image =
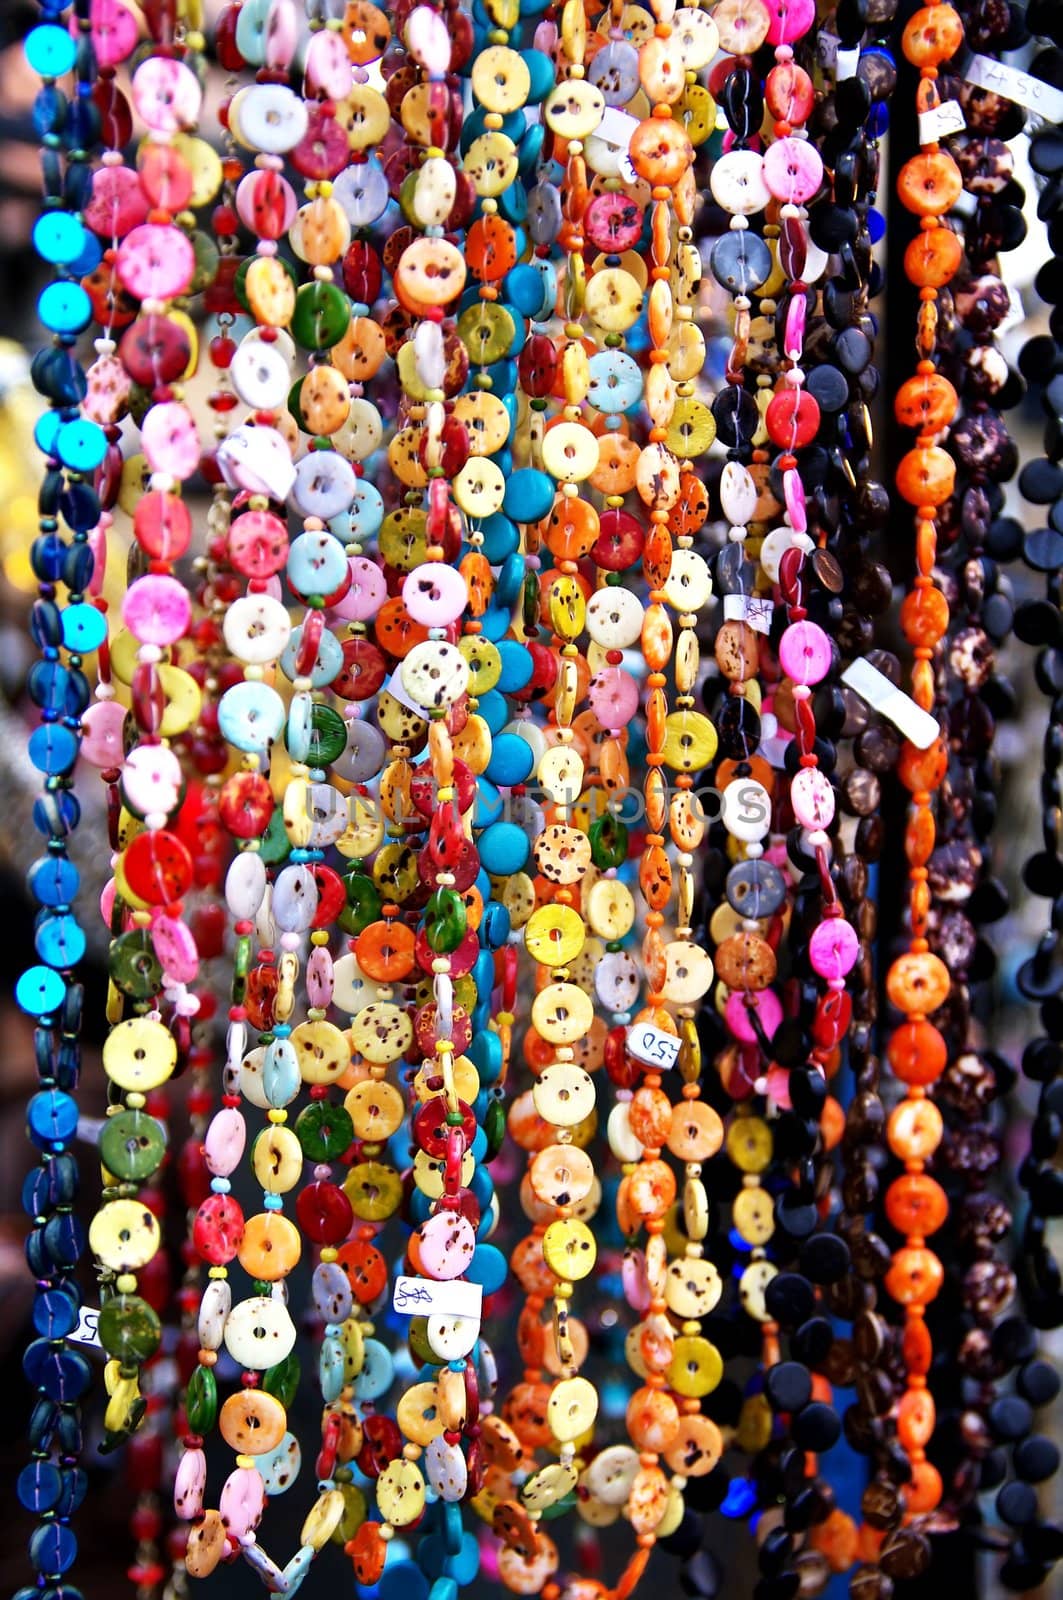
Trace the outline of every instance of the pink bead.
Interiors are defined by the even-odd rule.
[[[179,1462],[174,1481],[174,1507],[176,1515],[183,1521],[192,1521],[199,1517],[203,1509],[206,1480],[206,1455],[201,1449],[186,1449]]]
[[[333,960],[327,949],[315,947],[308,960],[306,972],[307,993],[309,1004],[316,1008],[325,1008],[331,1003],[333,991]]]
[[[775,141],[767,150],[764,157],[764,178],[774,197],[785,203],[800,205],[811,199],[820,186],[823,174],[823,162],[814,145],[807,139],[785,137]]]
[[[256,1468],[237,1468],[229,1475],[222,1489],[219,1501],[219,1512],[227,1528],[231,1540],[238,1540],[258,1525],[264,1508],[264,1488],[261,1476]]]
[[[134,581],[122,600],[122,616],[126,625],[140,643],[159,646],[170,646],[184,635],[189,625],[191,613],[189,596],[183,586],[174,578],[158,574],[150,574]]]
[[[773,1037],[782,1020],[782,1007],[780,1001],[770,988],[748,995],[736,991],[729,996],[725,1008],[725,1020],[735,1039],[742,1043],[751,1044],[758,1041],[758,1035],[751,1022],[749,1012],[755,1011],[764,1033],[769,1039]]]
[[[90,8],[91,37],[98,67],[115,67],[130,56],[136,46],[138,32],[136,19],[128,9],[116,0],[92,0]],[[71,31],[76,33],[76,20],[71,18]]]
[[[639,696],[638,687],[631,675],[616,665],[601,669],[591,682],[588,695],[591,707],[602,728],[608,730],[620,730],[629,724],[637,713]]]
[[[791,1102],[789,1084],[789,1071],[785,1068],[774,1066],[769,1069],[767,1076],[768,1094],[773,1103],[781,1109],[791,1109]]]
[[[408,574],[404,581],[402,595],[407,611],[416,622],[429,627],[444,627],[461,616],[468,599],[467,585],[460,572],[442,562],[423,563]]]
[[[821,681],[826,675],[830,667],[832,656],[830,641],[824,630],[815,623],[806,620],[791,624],[784,632],[779,647],[779,662],[787,676],[797,685],[811,686]]]
[[[351,85],[351,62],[341,35],[328,29],[311,35],[306,49],[304,71],[308,93],[336,100],[345,99]]]
[[[413,58],[434,77],[443,77],[449,69],[452,51],[450,36],[444,18],[427,5],[418,5],[410,14],[405,26],[404,37],[407,49]]]
[[[227,1177],[236,1169],[242,1158],[246,1141],[246,1124],[242,1114],[237,1108],[227,1107],[218,1111],[213,1117],[204,1138],[204,1154],[208,1168],[214,1176]]]
[[[80,751],[82,758],[101,770],[121,766],[124,754],[122,735],[125,718],[125,708],[117,700],[98,702],[87,709],[82,718],[82,735]]]
[[[270,7],[266,39],[266,68],[271,71],[287,71],[294,55],[298,37],[295,9],[290,0],[279,0]]]
[[[111,877],[105,885],[100,895],[99,906],[101,919],[106,926],[110,927],[112,922],[114,903],[117,891],[115,879]]]
[[[476,1243],[475,1231],[467,1218],[456,1212],[442,1211],[429,1218],[422,1227],[418,1243],[418,1252],[425,1272],[435,1279],[446,1280],[457,1278],[466,1270],[472,1258]]]
[[[821,976],[828,979],[844,978],[856,962],[859,951],[859,939],[853,927],[843,918],[835,917],[827,919],[816,928],[809,941],[809,957],[814,970]]]
[[[815,0],[767,0],[770,23],[767,39],[772,45],[791,44],[808,32],[815,19]]]
[[[136,173],[125,167],[100,167],[92,175],[92,193],[83,214],[86,224],[100,237],[109,241],[113,238],[122,239],[133,229],[146,221],[149,205]]]
[[[783,474],[784,500],[791,527],[798,533],[804,533],[807,529],[807,513],[804,487],[799,473],[793,469],[787,469]]]
[[[169,474],[180,480],[188,479],[196,472],[200,459],[200,446],[195,420],[189,408],[180,402],[173,401],[153,406],[147,413],[141,425],[142,448],[152,470]]]
[[[236,209],[241,220],[252,232],[284,235],[295,217],[298,206],[296,194],[290,183],[280,174],[256,170],[249,173],[239,182],[236,194]],[[333,32],[323,32],[314,36],[312,40],[336,40],[346,56],[342,42]]]
[[[183,780],[180,762],[172,750],[162,745],[141,745],[130,751],[123,765],[122,774],[122,789],[128,805],[144,817],[153,813],[167,815],[176,808],[180,800]]]
[[[645,1269],[645,1257],[642,1250],[627,1250],[624,1256],[621,1270],[624,1295],[627,1304],[634,1310],[642,1312],[649,1308],[651,1297]]]
[[[790,791],[791,801],[796,819],[801,826],[808,829],[828,829],[835,813],[835,800],[833,788],[827,776],[817,768],[807,768],[799,771],[793,778]]]
[[[366,557],[359,556],[348,558],[352,584],[343,599],[330,610],[344,621],[368,621],[377,614],[387,598],[386,580],[377,565]]]
[[[156,956],[162,966],[165,979],[172,983],[189,984],[195,981],[199,968],[199,956],[194,939],[187,925],[175,918],[159,913],[152,921],[152,941]]]
[[[172,57],[148,56],[133,74],[131,89],[133,104],[140,117],[152,131],[167,134],[183,132],[195,127],[202,99],[202,91],[198,80],[190,68]]]
[[[795,294],[791,299],[788,307],[784,337],[784,350],[789,359],[797,361],[803,351],[807,311],[807,303],[803,294]]]
[[[146,223],[134,228],[123,240],[117,252],[116,269],[120,282],[135,298],[168,300],[186,292],[192,281],[195,270],[195,257],[192,243],[179,227],[157,223]]]
[[[93,557],[93,573],[86,592],[94,598],[102,593],[106,573],[107,557],[107,533],[113,522],[113,518],[109,512],[101,512],[100,521],[88,536],[88,545]]]

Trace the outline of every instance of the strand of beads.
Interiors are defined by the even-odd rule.
[[[23,1356],[23,1369],[37,1396],[29,1423],[30,1462],[19,1474],[15,1490],[20,1504],[40,1519],[28,1547],[37,1582],[19,1591],[20,1599],[60,1590],[78,1600],[80,1592],[66,1580],[79,1548],[70,1520],[84,1496],[86,1481],[78,1463],[81,1447],[80,1402],[92,1377],[83,1353],[63,1346],[78,1324],[81,1301],[73,1270],[85,1245],[74,1215],[79,1173],[69,1146],[76,1132],[82,990],[74,975],[86,945],[73,908],[80,877],[69,857],[69,836],[80,818],[71,779],[89,696],[81,658],[105,642],[105,617],[84,597],[95,575],[90,535],[101,519],[98,499],[86,478],[102,460],[107,441],[101,430],[78,413],[87,385],[72,348],[92,317],[91,300],[75,280],[99,259],[80,214],[88,198],[89,160],[98,122],[91,104],[94,64],[88,4],[76,5],[70,32],[62,28],[62,5],[44,4],[42,21],[27,35],[27,64],[42,80],[33,113],[43,141],[44,207],[33,228],[34,248],[56,274],[38,298],[38,316],[53,339],[32,364],[35,385],[51,404],[34,431],[46,465],[38,499],[39,531],[29,555],[39,592],[31,613],[31,634],[42,658],[30,669],[28,688],[41,720],[28,739],[28,756],[43,780],[32,823],[47,842],[47,852],[31,868],[28,887],[39,908],[34,945],[39,962],[23,973],[15,988],[16,1003],[35,1021],[33,1039],[38,1086],[27,1107],[27,1134],[40,1159],[23,1184],[22,1204],[33,1225],[25,1249],[36,1283],[32,1339]],[[59,83],[74,73],[75,99],[69,101]],[[65,609],[56,604],[59,583],[69,590]],[[59,530],[61,517],[74,536],[68,544]]]
[[[914,648],[912,697],[924,711],[934,705],[932,655],[947,626],[948,605],[931,577],[935,557],[937,509],[953,491],[954,461],[933,442],[937,432],[953,418],[956,392],[934,369],[937,288],[950,279],[957,263],[953,237],[939,222],[963,187],[956,162],[933,141],[901,169],[897,185],[903,204],[920,218],[921,233],[906,252],[906,268],[921,290],[916,344],[921,357],[918,375],[903,386],[897,397],[898,415],[921,429],[916,447],[901,460],[896,481],[902,497],[916,508],[916,579],[901,611],[902,628]],[[950,985],[948,969],[929,950],[926,937],[929,900],[927,864],[936,840],[932,796],[945,774],[946,752],[940,737],[924,751],[909,742],[902,750],[898,772],[913,798],[905,845],[910,867],[910,951],[892,963],[887,976],[888,998],[908,1019],[890,1038],[889,1055],[894,1072],[907,1086],[906,1099],[892,1112],[887,1129],[890,1148],[913,1176],[920,1174],[941,1140],[941,1115],[925,1093],[944,1067],[943,1037],[926,1018],[946,1000]],[[941,1263],[917,1231],[895,1255],[884,1285],[905,1310],[904,1356],[908,1380],[898,1410],[898,1437],[908,1453],[912,1475],[905,1492],[909,1516],[932,1511],[941,1497],[940,1477],[925,1455],[934,1425],[934,1407],[926,1382],[932,1353],[924,1312],[941,1287]],[[904,31],[904,52],[921,73],[916,110],[923,113],[935,104],[937,67],[960,47],[963,26],[950,7],[916,13]]]

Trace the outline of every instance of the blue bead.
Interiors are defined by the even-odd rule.
[[[511,612],[512,608],[492,603],[484,613],[481,619],[481,631],[484,636],[493,643],[499,643],[509,630],[512,620]]]
[[[481,1083],[490,1084],[496,1081],[501,1071],[503,1054],[501,1040],[496,1033],[489,1031],[474,1036],[470,1043],[466,1052],[478,1071]]]
[[[498,734],[509,719],[509,708],[503,695],[493,688],[479,696],[477,710],[478,714],[486,723],[492,735]]]
[[[479,1570],[480,1562],[479,1544],[474,1534],[463,1531],[460,1504],[446,1503],[444,1507],[444,1528],[443,1539],[448,1552],[445,1563],[445,1575],[452,1578],[457,1585],[464,1586],[472,1582]]]
[[[62,539],[56,533],[49,533],[35,538],[30,551],[30,558],[35,576],[43,582],[57,582],[62,574],[67,548]]]
[[[78,533],[88,534],[98,523],[101,509],[99,499],[91,483],[67,483],[60,500],[60,510],[65,521]]]
[[[556,72],[551,56],[536,48],[529,48],[521,52],[522,58],[529,71],[531,82],[528,98],[529,103],[537,103],[546,97],[555,84]],[[523,4],[520,10],[526,10]]]
[[[720,1509],[723,1514],[732,1519],[744,1518],[752,1509],[756,1502],[756,1489],[750,1481],[740,1478],[733,1478],[730,1483]]]
[[[510,913],[504,905],[492,902],[485,906],[480,928],[481,941],[486,946],[488,951],[500,950],[507,943],[512,927]]]
[[[44,1337],[54,1339],[65,1338],[77,1325],[79,1313],[79,1300],[70,1288],[57,1287],[39,1294],[33,1307],[33,1321],[35,1330]]]
[[[56,446],[61,420],[56,412],[46,410],[38,419],[34,428],[34,440],[41,452],[49,457],[53,457],[57,454]]]
[[[429,1580],[416,1563],[408,1560],[401,1560],[387,1566],[376,1588],[380,1600],[428,1600],[429,1590]]]
[[[67,120],[68,110],[68,101],[63,92],[54,85],[45,85],[34,98],[32,109],[32,119],[34,130],[41,139],[50,134],[60,134]]]
[[[107,636],[106,616],[93,605],[85,603],[67,606],[63,613],[63,640],[65,648],[79,654],[85,654],[97,650]]]
[[[530,852],[530,844],[524,831],[514,823],[496,822],[484,830],[479,841],[480,858],[485,869],[492,875],[503,876],[521,871],[527,862]]]
[[[85,1243],[84,1228],[78,1219],[69,1212],[61,1212],[49,1220],[44,1229],[44,1244],[53,1262],[58,1268],[73,1269],[83,1251]]]
[[[517,603],[523,583],[526,569],[525,557],[519,551],[509,555],[502,564],[495,583],[494,602],[500,607],[510,609]]]
[[[27,1105],[27,1126],[33,1142],[41,1148],[48,1148],[55,1142],[68,1143],[76,1133],[78,1118],[77,1104],[72,1097],[58,1090],[42,1090],[32,1096]]]
[[[27,1510],[39,1513],[50,1510],[57,1504],[62,1488],[62,1480],[58,1469],[51,1461],[36,1461],[23,1468],[17,1479],[16,1490],[19,1501]]]
[[[868,231],[872,244],[879,242],[885,233],[885,219],[881,212],[873,208],[869,208],[867,214]]]
[[[73,915],[68,912],[47,916],[36,930],[35,947],[40,958],[49,965],[61,969],[71,968],[83,959],[86,947],[85,935]]]
[[[34,248],[43,259],[53,265],[72,266],[76,263],[90,237],[80,220],[70,214],[57,210],[43,213],[35,222],[32,233]]]
[[[76,41],[67,30],[55,25],[43,25],[34,28],[25,39],[24,48],[27,61],[35,73],[43,78],[58,78],[64,76],[73,69],[76,57]]]
[[[482,1284],[485,1296],[495,1293],[505,1281],[508,1268],[506,1257],[498,1247],[490,1244],[478,1244],[467,1268],[467,1276],[471,1282]]]
[[[69,791],[61,791],[54,794],[50,793],[39,796],[34,803],[32,814],[34,825],[44,837],[64,838],[77,824],[80,819],[80,805],[75,795]]]
[[[61,424],[56,443],[58,457],[69,470],[80,472],[92,472],[103,462],[107,448],[107,438],[102,428],[85,417]]]
[[[483,776],[476,779],[476,798],[473,825],[478,828],[486,828],[499,820],[503,812],[503,801],[494,785]]]
[[[520,226],[526,219],[528,212],[528,197],[525,185],[519,177],[498,196],[498,207],[501,215],[514,226]]]
[[[478,997],[489,997],[494,984],[494,962],[490,949],[481,949],[478,953],[472,969],[471,975],[478,992]]]
[[[73,1565],[78,1549],[76,1536],[70,1527],[60,1523],[50,1523],[36,1529],[29,1540],[29,1551],[31,1560],[37,1569],[50,1575],[67,1571]]]
[[[452,1576],[445,1576],[436,1579],[432,1584],[428,1600],[457,1600],[458,1594],[458,1584]]]
[[[528,685],[534,672],[534,659],[525,645],[516,640],[503,640],[497,644],[502,662],[502,670],[497,686],[500,693],[507,694],[517,693]]]
[[[551,510],[555,496],[555,482],[549,474],[536,468],[521,468],[514,472],[506,485],[503,503],[504,512],[516,522],[528,523],[541,521]]]
[[[15,994],[16,1000],[21,1009],[31,1016],[40,1016],[56,1011],[62,1003],[65,991],[65,984],[59,974],[45,966],[33,966],[22,974],[16,984]]]
[[[541,275],[532,265],[525,263],[513,268],[503,281],[502,288],[509,302],[525,317],[534,318],[541,312],[543,301],[543,281]]]
[[[545,136],[545,130],[542,124],[537,124],[529,128],[521,141],[518,152],[519,170],[522,176],[531,176],[536,172],[541,158]]]
[[[535,765],[535,755],[529,742],[516,733],[502,733],[493,739],[491,755],[484,773],[492,783],[507,789],[525,783],[530,776]]]
[[[41,772],[51,776],[64,774],[72,768],[77,758],[78,744],[76,736],[67,728],[54,724],[40,725],[31,735],[28,744],[28,752],[33,765]]]
[[[63,714],[71,681],[69,672],[57,662],[40,660],[33,664],[27,677],[27,690],[35,705],[58,716]]]
[[[53,332],[63,334],[76,334],[82,332],[93,320],[92,302],[88,294],[80,284],[69,280],[58,280],[47,285],[38,298],[37,307],[38,316],[43,325]]]
[[[69,264],[72,275],[81,278],[91,275],[100,264],[103,254],[103,244],[93,233],[86,233],[84,238],[83,247],[76,259]]]
[[[36,1340],[28,1346],[23,1359],[23,1370],[30,1383],[43,1390],[46,1396],[61,1405],[67,1405],[81,1396],[92,1382],[92,1372],[88,1361],[77,1352],[70,1350],[57,1350],[46,1341]],[[60,1418],[60,1427],[62,1431],[64,1419]]]
[[[81,1467],[64,1471],[63,1490],[56,1510],[59,1515],[65,1517],[71,1516],[84,1500],[88,1486],[87,1474]],[[67,1591],[76,1594],[77,1591]]]

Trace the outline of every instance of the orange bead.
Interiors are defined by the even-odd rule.
[[[936,67],[956,54],[964,39],[963,23],[957,11],[949,4],[936,4],[919,9],[907,23],[902,38],[904,53],[908,60],[916,67]]]
[[[899,1402],[897,1413],[897,1434],[906,1450],[924,1449],[932,1437],[936,1420],[936,1410],[934,1400],[928,1388],[920,1387],[907,1390]]]
[[[809,1544],[825,1556],[834,1573],[845,1573],[857,1558],[859,1538],[857,1527],[853,1519],[837,1507],[824,1521],[814,1526],[809,1535]]]
[[[962,258],[963,249],[961,239],[947,227],[936,227],[922,230],[907,246],[904,259],[906,277],[917,287],[943,287],[955,276]]]
[[[891,1266],[885,1277],[885,1285],[892,1298],[900,1304],[925,1306],[935,1299],[942,1285],[944,1273],[940,1260],[927,1247],[905,1246],[896,1252]]]
[[[399,982],[411,972],[415,963],[414,953],[415,937],[413,931],[400,922],[381,920],[368,925],[355,941],[355,957],[361,970],[375,982],[390,983]]]
[[[903,1234],[927,1237],[940,1229],[948,1215],[948,1199],[942,1187],[928,1174],[905,1174],[890,1185],[886,1195],[886,1214],[892,1226]]]
[[[628,1437],[635,1448],[660,1453],[668,1448],[679,1429],[680,1416],[676,1402],[665,1390],[644,1386],[636,1390],[628,1404],[626,1415]]]
[[[887,972],[887,993],[892,1004],[900,1010],[911,1014],[926,1015],[938,1009],[947,997],[951,986],[951,979],[948,969],[940,958],[927,951],[908,953],[897,958]]]
[[[897,186],[898,195],[907,209],[920,216],[941,216],[949,211],[962,191],[962,178],[956,162],[946,151],[924,151],[904,164],[898,177]]]
[[[952,384],[939,373],[923,373],[908,379],[900,388],[895,399],[895,414],[901,425],[929,433],[936,433],[949,424],[955,415],[959,399]]]
[[[919,1316],[910,1318],[905,1327],[902,1337],[902,1354],[909,1374],[916,1376],[927,1376],[932,1360],[932,1342],[925,1321]]]
[[[952,495],[955,484],[956,464],[946,451],[936,446],[922,446],[906,452],[896,472],[897,487],[904,498],[913,506],[939,506]]]
[[[904,1023],[892,1033],[887,1048],[887,1055],[894,1074],[905,1084],[925,1086],[935,1081],[943,1071],[947,1061],[947,1050],[944,1038],[937,1028],[924,1020]]]
[[[635,1093],[629,1105],[629,1118],[632,1133],[641,1144],[655,1150],[661,1149],[668,1140],[673,1118],[673,1106],[667,1095],[661,1090],[643,1085]]]
[[[898,774],[907,788],[913,793],[935,790],[943,781],[948,764],[948,752],[943,739],[939,739],[924,751],[907,742],[903,745],[897,767]]]
[[[927,1460],[912,1462],[912,1477],[905,1490],[905,1501],[908,1515],[920,1515],[934,1510],[941,1500],[942,1494],[942,1483],[940,1475],[936,1468]]]
[[[916,588],[907,595],[901,607],[900,618],[905,637],[914,645],[933,646],[942,638],[948,626],[949,612],[947,600],[939,589],[932,587]]]

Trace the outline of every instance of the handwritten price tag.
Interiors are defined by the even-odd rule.
[[[481,1285],[461,1280],[439,1281],[416,1277],[400,1276],[396,1281],[393,1292],[393,1309],[401,1315],[426,1316],[438,1313],[479,1318],[482,1312],[483,1290]]]
[[[674,1066],[680,1050],[680,1039],[647,1023],[637,1023],[628,1028],[627,1047],[630,1053],[645,1064],[660,1070],[667,1070]]]
[[[972,57],[967,69],[966,76],[968,82],[997,94],[1040,115],[1051,123],[1063,122],[1063,92],[1042,80],[999,61],[977,54]]]
[[[729,594],[724,596],[724,615],[726,620],[734,620],[746,623],[756,631],[766,635],[770,633],[774,604],[770,597],[761,597],[739,594]]]
[[[67,1336],[67,1341],[98,1349],[102,1349],[98,1331],[99,1309],[94,1307],[81,1307],[78,1324]]]
[[[962,107],[955,100],[948,100],[918,115],[920,144],[935,143],[946,137],[964,131],[966,126],[965,116]]]

